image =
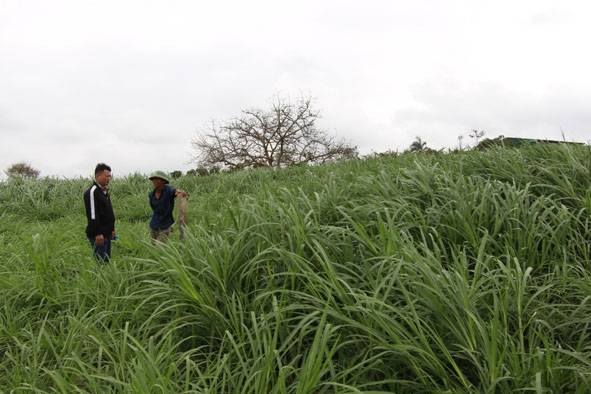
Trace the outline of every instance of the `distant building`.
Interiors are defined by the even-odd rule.
[[[502,135],[494,139],[485,139],[478,144],[474,149],[480,150],[498,146],[503,147],[517,148],[525,145],[534,146],[532,145],[555,144],[569,144],[584,145],[583,143],[562,141],[550,140],[538,139],[534,139],[511,137],[504,137]]]

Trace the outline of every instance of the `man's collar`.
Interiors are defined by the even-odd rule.
[[[108,192],[108,188],[101,185],[99,183],[95,181],[95,184],[105,193],[107,193]]]

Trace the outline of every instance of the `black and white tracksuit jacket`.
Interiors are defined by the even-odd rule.
[[[87,222],[86,232],[87,236],[93,238],[101,234],[106,238],[110,239],[115,227],[115,218],[109,194],[107,190],[103,191],[100,185],[95,182],[84,192],[84,201],[86,210]]]

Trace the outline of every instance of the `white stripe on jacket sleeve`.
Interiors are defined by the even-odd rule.
[[[95,220],[96,218],[95,206],[94,193],[97,187],[95,186],[97,185],[93,185],[91,188],[90,193],[90,218],[91,220]]]

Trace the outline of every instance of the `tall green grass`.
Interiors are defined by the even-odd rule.
[[[84,215],[81,194],[91,180],[44,180],[39,183],[4,184],[0,194],[0,295],[6,300],[0,314],[0,391],[44,393],[426,393],[589,392],[591,384],[591,287],[590,266],[591,152],[587,146],[546,146],[520,149],[372,158],[314,167],[251,171],[176,179],[174,185],[189,192],[189,228],[182,244],[175,235],[168,244],[150,244],[147,235],[149,181],[139,173],[113,181],[111,186],[121,239],[114,244],[114,261],[107,266],[94,263],[84,235]],[[61,190],[59,198],[45,189]]]

